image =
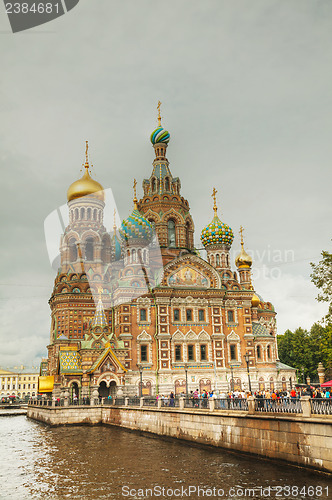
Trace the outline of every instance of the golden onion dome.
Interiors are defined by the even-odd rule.
[[[67,197],[68,201],[88,195],[92,195],[98,199],[104,201],[104,195],[103,186],[98,182],[92,179],[89,173],[87,166],[85,166],[85,172],[82,178],[72,183],[69,188],[67,192]]]
[[[250,268],[252,265],[252,263],[253,261],[251,256],[247,254],[245,250],[244,251],[243,242],[241,245],[241,251],[237,256],[235,260],[235,263],[238,268],[241,267],[246,267]]]
[[[100,200],[104,201],[104,193],[103,186],[99,183],[91,178],[89,171],[88,148],[88,141],[86,141],[85,162],[85,170],[84,174],[82,178],[72,183],[69,188],[67,192],[67,197],[68,201],[69,201],[85,196],[92,195],[96,198]]]
[[[241,226],[239,231],[241,236],[241,250],[239,254],[237,256],[235,260],[235,263],[238,268],[244,268],[242,267],[250,268],[252,265],[252,261],[253,263],[252,257],[248,255],[244,249],[243,232],[243,227]]]
[[[252,301],[251,302],[253,307],[258,307],[258,306],[260,302],[260,299],[259,298],[255,293],[252,298]]]

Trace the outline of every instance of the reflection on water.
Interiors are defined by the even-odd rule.
[[[286,485],[299,486],[323,486],[322,494],[299,495],[295,496],[282,494],[277,497],[273,489],[269,498],[320,498],[327,498],[325,488],[329,487],[332,493],[332,483],[329,479],[303,470],[227,453],[222,450],[204,449],[177,442],[143,436],[115,428],[102,426],[92,427],[81,426],[52,428],[27,419],[23,416],[0,417],[1,457],[1,472],[0,499],[94,499],[149,498],[145,496],[123,496],[129,489],[121,489],[126,486],[137,489],[158,486],[175,489],[180,487],[197,486],[222,488],[225,492],[224,498],[229,498],[228,491],[231,487],[246,488]],[[239,492],[233,499],[246,497]],[[254,498],[262,498],[258,489]],[[196,494],[190,498],[202,498]],[[159,498],[170,498],[170,496],[159,496]]]

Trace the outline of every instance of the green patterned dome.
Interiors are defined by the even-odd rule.
[[[221,221],[217,215],[215,215],[210,224],[205,227],[202,231],[201,236],[201,241],[205,247],[211,245],[222,244],[226,245],[230,247],[234,239],[234,235],[232,229],[226,224]]]
[[[137,208],[135,208],[129,217],[125,220],[122,223],[120,231],[121,236],[127,241],[140,240],[151,241],[153,237],[154,232],[151,224],[145,217],[141,215]]]

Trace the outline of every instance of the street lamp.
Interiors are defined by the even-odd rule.
[[[139,396],[141,399],[142,395],[142,391],[143,375],[143,370],[142,366],[138,365],[137,365],[139,369],[140,375],[140,385]]]
[[[186,362],[184,365],[185,372],[186,382],[186,397],[188,397],[188,367]]]
[[[304,366],[302,366],[302,370],[303,384],[305,384],[305,377],[304,379],[305,375]]]
[[[244,356],[245,361],[247,365],[248,381],[249,385],[249,389],[250,393],[252,392],[251,385],[250,375],[249,370],[249,355],[247,352]]]
[[[231,373],[231,392],[234,392],[234,384],[233,371],[233,367],[234,366],[230,365]]]

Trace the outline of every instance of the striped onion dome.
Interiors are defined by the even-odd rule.
[[[215,215],[210,224],[205,227],[202,231],[201,236],[201,241],[205,247],[211,245],[222,244],[226,245],[230,247],[233,241],[234,237],[232,229],[226,224],[221,221],[217,215]]]
[[[168,143],[170,139],[170,135],[169,132],[164,129],[160,126],[158,128],[153,131],[150,138],[151,142],[153,145],[159,143]]]

